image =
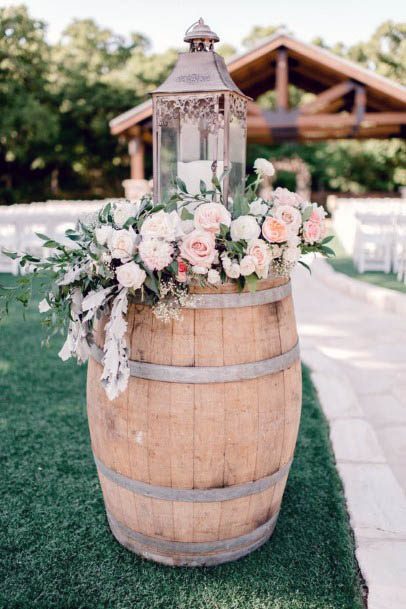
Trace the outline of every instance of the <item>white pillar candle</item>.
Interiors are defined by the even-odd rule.
[[[211,181],[213,173],[211,167],[213,161],[205,160],[197,160],[199,161],[183,162],[177,162],[177,176],[185,183],[188,193],[195,195],[200,193],[200,179],[205,182],[208,189],[211,189],[212,185]],[[223,172],[223,168],[224,164],[223,161],[217,161],[217,176],[220,177]]]

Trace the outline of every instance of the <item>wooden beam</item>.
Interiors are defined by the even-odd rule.
[[[288,57],[286,48],[279,48],[277,52],[276,71],[276,84],[275,82],[277,109],[280,110],[287,110],[289,106],[288,77]]]
[[[281,128],[299,127],[308,128],[341,128],[355,126],[357,118],[354,114],[346,113],[332,114],[302,115],[292,111],[273,116],[271,112],[266,115],[249,117],[248,128],[261,128],[268,124],[268,128],[276,127]],[[384,112],[380,113],[365,113],[361,123],[362,127],[385,125],[399,125],[406,124],[406,112]]]
[[[352,81],[347,80],[333,86],[319,94],[314,100],[300,107],[300,113],[306,115],[318,113],[329,108],[331,104],[351,91],[355,85]]]
[[[144,143],[140,136],[129,140],[128,147],[130,158],[131,175],[131,179],[144,179]]]

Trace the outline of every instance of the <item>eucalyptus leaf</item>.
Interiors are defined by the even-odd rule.
[[[308,206],[304,211],[302,214],[302,221],[304,222],[308,220],[313,212],[313,208],[312,206]]]
[[[184,207],[181,212],[181,220],[185,221],[189,220],[193,220],[194,217],[192,213],[185,207]]]

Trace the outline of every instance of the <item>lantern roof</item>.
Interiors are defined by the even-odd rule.
[[[247,97],[238,87],[232,79],[228,71],[223,57],[216,53],[213,49],[213,43],[219,40],[218,36],[200,19],[187,30],[184,40],[190,43],[190,50],[179,54],[177,62],[167,78],[152,94],[172,94],[218,92],[228,92],[237,94],[243,97]]]

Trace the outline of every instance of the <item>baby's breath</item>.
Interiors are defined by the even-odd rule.
[[[161,281],[159,285],[160,295],[160,300],[154,305],[153,310],[156,317],[161,321],[167,323],[172,320],[182,320],[182,310],[184,307],[192,305],[194,301],[194,296],[189,293],[186,287],[181,286],[172,279],[167,280],[169,281]]]

